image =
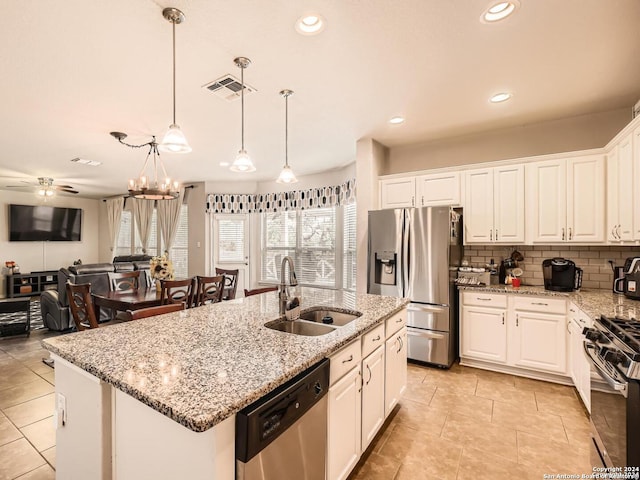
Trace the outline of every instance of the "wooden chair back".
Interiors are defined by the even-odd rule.
[[[223,295],[223,300],[231,300],[235,298],[236,294],[238,279],[239,271],[238,269],[232,270],[217,268],[215,268],[216,275],[224,275],[225,279],[225,283]]]
[[[75,324],[78,331],[82,331],[88,329],[98,328],[99,325],[96,319],[94,308],[91,295],[91,284],[73,284],[69,282],[66,285],[67,294],[70,310]]]
[[[140,283],[140,271],[131,271],[129,272],[108,272],[109,284],[111,291],[126,292],[136,291],[139,287]]]
[[[244,293],[245,297],[256,295],[273,291],[275,291],[279,288],[277,286],[273,286],[271,287],[267,287],[248,290],[249,289],[244,289]]]
[[[222,296],[224,291],[225,277],[224,275],[220,275],[216,276],[196,276],[196,282],[197,286],[194,304],[196,306],[201,306],[210,303],[217,303],[222,301]]]
[[[184,302],[187,309],[193,304],[193,279],[187,279],[185,280],[161,280],[161,305]]]
[[[128,321],[151,317],[168,313],[184,310],[185,309],[185,305],[184,301],[179,303],[174,303],[135,310],[127,310],[123,316],[123,320]]]

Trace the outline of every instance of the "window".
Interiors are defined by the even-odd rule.
[[[188,206],[184,203],[181,207],[179,223],[173,245],[170,250],[169,256],[173,263],[176,278],[188,278]],[[138,233],[134,227],[133,213],[129,210],[124,210],[122,214],[115,255],[130,255],[132,251],[138,254],[142,254],[142,247]],[[159,245],[159,240],[161,237],[157,220],[157,210],[153,211],[147,254],[153,256],[162,254],[164,250],[164,245]]]
[[[350,205],[346,207],[336,207],[262,214],[262,234],[261,281],[267,283],[279,283],[280,267],[283,257],[289,255],[294,261],[298,282],[303,285],[331,288],[355,289],[355,206]]]
[[[217,224],[217,240],[216,244],[217,250],[217,261],[219,264],[226,263],[240,263],[245,262],[245,227],[246,219],[245,215],[239,215],[237,219],[230,215],[224,216],[220,215],[216,220]]]

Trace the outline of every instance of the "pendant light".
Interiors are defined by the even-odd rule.
[[[276,182],[279,183],[295,183],[298,181],[288,163],[288,98],[295,93],[291,90],[285,89],[280,92],[280,95],[285,98],[285,164]]]
[[[244,89],[245,91],[244,82],[244,70],[249,66],[251,62],[248,58],[242,57],[238,57],[234,59],[234,63],[241,69],[241,148],[230,168],[230,170],[236,172],[247,173],[255,171],[256,169],[244,146]]]
[[[176,121],[176,65],[175,28],[176,24],[182,23],[185,19],[183,12],[176,8],[165,8],[163,11],[163,17],[167,20],[172,23],[173,39],[173,122],[169,127],[163,138],[162,142],[157,147],[162,151],[176,153],[188,153],[192,151],[184,135]]]

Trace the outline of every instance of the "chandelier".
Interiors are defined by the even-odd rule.
[[[171,200],[179,197],[179,185],[177,181],[172,182],[168,176],[158,150],[158,144],[154,135],[151,141],[140,145],[135,145],[124,142],[127,135],[121,132],[111,132],[109,133],[122,144],[131,148],[141,148],[148,146],[149,150],[142,168],[137,179],[129,179],[128,188],[129,195],[139,199],[154,200]],[[162,177],[158,177],[158,166],[161,169]],[[151,175],[146,174],[149,167]],[[153,160],[151,166],[150,159]]]

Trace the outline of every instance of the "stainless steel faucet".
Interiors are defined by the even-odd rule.
[[[282,316],[285,314],[287,304],[289,300],[289,296],[287,290],[288,286],[297,286],[298,282],[297,281],[294,267],[294,263],[290,256],[286,256],[282,259],[280,277],[281,279],[279,289],[279,312]],[[285,282],[285,267],[288,262],[289,268],[289,280],[288,285]]]

